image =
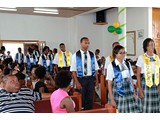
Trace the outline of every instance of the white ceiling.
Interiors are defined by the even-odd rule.
[[[90,13],[90,11],[92,12],[96,12],[98,10],[103,8],[93,7],[47,7],[45,8],[54,9],[58,9],[59,13],[60,14],[51,14],[35,13],[34,12],[33,13],[34,7],[17,7],[17,11],[4,11],[0,10],[0,13],[8,13],[21,14],[36,15],[48,16],[59,17],[72,17],[76,15],[87,13]]]

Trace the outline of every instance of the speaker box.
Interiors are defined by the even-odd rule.
[[[105,15],[105,11],[103,10],[104,11],[100,11],[96,12],[96,20],[97,24],[99,22],[106,22],[105,18],[106,16]]]

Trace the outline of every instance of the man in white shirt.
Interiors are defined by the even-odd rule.
[[[0,50],[0,64],[2,64],[4,60],[3,57],[2,50]]]
[[[28,52],[24,59],[24,62],[26,67],[27,73],[30,73],[31,71],[32,66],[37,64],[37,59],[36,55],[33,54],[33,52],[32,48],[29,47],[28,50]]]
[[[23,64],[24,62],[24,53],[23,55],[22,51],[20,47],[18,49],[18,53],[16,53],[15,58],[15,63]]]
[[[113,61],[113,57],[111,53],[107,58],[106,56],[105,68],[104,66],[105,70],[105,75],[107,75],[107,68],[109,64],[109,63]],[[118,43],[120,42],[114,42],[112,45],[112,51],[114,47],[121,44]]]
[[[5,53],[6,49],[5,46],[1,46],[1,51],[3,55],[3,60],[7,59],[6,58],[6,54]]]
[[[77,90],[79,90],[80,93],[81,91],[82,97],[82,108],[83,106],[85,110],[92,109],[93,99],[94,93],[94,89],[98,87],[98,69],[99,69],[95,55],[92,52],[88,51],[89,45],[89,39],[86,37],[82,37],[80,41],[81,46],[81,50],[77,51],[72,57],[72,61],[70,70],[73,74],[73,77],[75,81]],[[97,81],[94,83],[95,79]]]
[[[72,53],[66,50],[65,45],[66,44],[62,43],[58,46],[60,47],[60,51],[55,55],[54,62],[53,62],[55,65],[55,72],[58,73],[58,71],[63,70],[68,70],[69,72],[70,68],[72,56]]]
[[[38,61],[40,56],[38,50],[38,46],[34,44],[32,45],[33,53],[33,54],[37,57]]]
[[[45,46],[42,51],[43,52],[39,59],[39,60],[38,64],[45,67],[47,72],[51,74],[53,74],[53,61],[49,59],[48,55],[49,49],[49,47],[47,46]]]

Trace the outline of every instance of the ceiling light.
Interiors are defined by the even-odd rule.
[[[41,11],[34,11],[34,13],[38,13],[51,14],[60,14],[57,12],[53,12]]]
[[[17,11],[16,7],[0,7],[0,10],[9,11]]]
[[[58,12],[58,10],[56,9],[52,9],[40,8],[34,8],[34,11],[39,11],[52,12]]]

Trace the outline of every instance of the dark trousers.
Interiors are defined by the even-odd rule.
[[[70,67],[61,67],[63,68],[59,67],[58,66],[58,71],[65,70],[66,71],[70,71]]]
[[[81,84],[82,88],[80,91],[82,95],[82,108],[83,106],[85,110],[93,109],[92,108],[93,103],[94,91],[94,79],[96,79],[92,76],[90,76],[86,77],[78,78],[79,83]]]

